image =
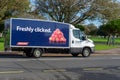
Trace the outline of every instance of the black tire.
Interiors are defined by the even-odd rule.
[[[30,57],[32,57],[34,55],[30,52],[32,51],[28,49],[24,51],[25,55],[25,56]]]
[[[28,52],[27,52],[24,54],[28,57],[32,57],[34,55],[32,53]]]
[[[78,53],[72,53],[73,58],[74,57],[76,57],[80,54]]]
[[[89,48],[84,48],[82,52],[82,56],[85,57],[89,57],[91,53],[91,52]]]
[[[42,50],[40,49],[34,49],[33,56],[36,58],[40,58],[42,54]]]

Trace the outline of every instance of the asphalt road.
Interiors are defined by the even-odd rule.
[[[62,56],[44,56],[38,59],[31,58],[27,58],[20,55],[13,55],[4,54],[0,55],[0,80],[120,80],[120,55],[92,55],[91,57],[85,58],[78,56],[80,57],[64,56],[66,57]]]

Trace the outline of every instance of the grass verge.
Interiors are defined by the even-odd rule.
[[[0,51],[3,51],[4,49],[4,38],[0,38]]]
[[[106,43],[107,42],[107,38],[95,37],[88,37],[95,42],[102,42]],[[115,38],[115,43],[119,43],[120,45],[120,38]]]
[[[96,51],[101,50],[107,50],[117,48],[120,46],[116,45],[109,45],[111,46],[104,44],[95,44],[95,49]]]
[[[0,41],[0,51],[3,51],[4,49],[4,43],[3,42],[1,43]]]

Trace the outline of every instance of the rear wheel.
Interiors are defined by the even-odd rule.
[[[32,57],[34,55],[32,54],[30,49],[26,49],[24,52],[27,57]]]
[[[42,53],[42,50],[40,49],[35,49],[33,53],[33,55],[36,59],[37,58],[41,57]]]
[[[84,48],[82,52],[82,56],[85,57],[89,57],[91,53],[91,52],[89,48]]]

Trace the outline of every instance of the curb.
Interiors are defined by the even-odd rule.
[[[20,52],[16,52],[6,51],[8,52],[4,51],[0,51],[0,54],[11,54],[15,55],[18,54],[18,55],[22,53]]]

